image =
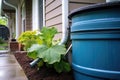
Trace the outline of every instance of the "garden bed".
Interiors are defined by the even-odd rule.
[[[33,59],[31,59],[26,56],[26,52],[18,52],[14,53],[14,54],[19,63],[23,69],[25,73],[29,80],[74,80],[73,77],[72,71],[68,73],[59,73],[61,74],[56,73],[54,69],[50,69],[44,66],[40,68],[42,69],[38,70],[37,71],[37,67],[31,68],[29,64],[32,60]]]

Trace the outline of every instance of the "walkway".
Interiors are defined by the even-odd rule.
[[[16,59],[12,53],[8,53],[8,51],[4,51],[6,50],[2,51],[0,49],[0,80],[28,80],[25,74],[24,73],[24,72],[21,67],[18,63]]]

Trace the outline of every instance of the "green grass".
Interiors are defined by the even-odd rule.
[[[2,43],[4,44],[0,44],[0,50],[6,50],[6,46],[8,46],[8,43]]]
[[[5,50],[5,48],[1,47],[0,46],[0,50]]]
[[[8,46],[8,44],[6,43],[2,43],[4,44],[0,44],[0,46]]]

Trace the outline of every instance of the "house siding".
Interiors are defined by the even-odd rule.
[[[106,1],[107,0],[69,0],[69,12],[73,10],[74,9],[85,6],[90,5],[97,3],[102,3]]]
[[[62,32],[62,0],[45,0],[45,24],[48,28],[49,27],[53,26],[57,28],[58,32],[61,32],[55,36],[55,39],[58,39],[62,37],[61,30]]]
[[[107,1],[105,0],[68,0],[71,2],[72,1],[76,2],[80,2],[93,3],[101,3]]]

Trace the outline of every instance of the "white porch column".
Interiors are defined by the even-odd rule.
[[[16,11],[16,40],[18,38],[21,33],[22,28],[21,27],[21,13],[20,4],[18,4],[18,7]]]
[[[16,9],[16,38],[18,38],[19,31],[18,24],[18,16],[17,12],[18,14],[18,9]]]
[[[39,4],[38,0],[32,0],[32,30],[39,30],[39,13],[38,4]]]

